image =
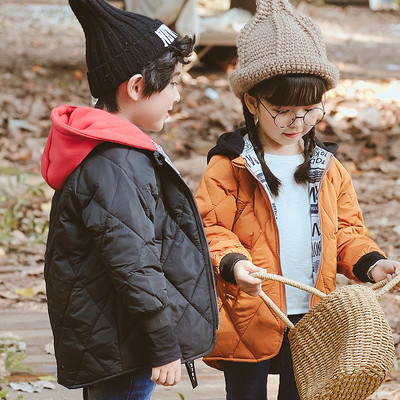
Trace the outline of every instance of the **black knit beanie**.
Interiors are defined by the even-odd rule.
[[[88,70],[87,74],[92,97],[99,98],[117,87],[136,73],[140,73],[145,66],[165,53],[166,49],[177,40],[178,35],[160,21],[141,15],[119,9],[111,5],[104,0],[69,0],[69,4],[83,28],[86,39],[86,61]]]

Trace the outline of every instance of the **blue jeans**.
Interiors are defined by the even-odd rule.
[[[257,363],[224,361],[223,364],[226,388],[226,400],[267,400],[267,382],[271,360],[265,360]],[[300,400],[295,380],[292,360],[287,331],[285,333],[280,351],[278,355],[279,359],[279,369],[280,381],[278,395],[278,400]],[[289,316],[289,318],[294,324],[298,322],[303,315],[298,315],[294,316]]]
[[[84,400],[150,400],[156,385],[155,382],[151,381],[151,369],[141,369],[128,374],[105,380],[95,384],[87,386],[83,388]]]

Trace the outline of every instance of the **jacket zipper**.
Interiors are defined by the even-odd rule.
[[[189,202],[194,213],[196,224],[199,229],[200,235],[201,247],[203,258],[207,263],[208,268],[206,268],[207,277],[212,286],[212,290],[214,294],[210,299],[212,304],[213,326],[217,330],[219,326],[219,313],[215,311],[218,310],[218,302],[217,298],[215,281],[212,264],[210,259],[208,243],[204,230],[204,226],[202,221],[199,215],[197,204],[191,191],[182,177],[167,161],[164,161],[173,172],[179,179],[183,185],[184,189],[187,194],[187,198]]]
[[[320,195],[323,182],[329,170],[333,163],[333,156],[330,156],[329,160],[319,182],[318,188],[318,192]],[[321,230],[321,260],[322,262],[322,258],[324,243],[323,245],[322,226],[321,222],[320,203],[320,199],[318,196],[318,213],[320,222]],[[321,272],[321,263],[320,263],[317,276],[314,285],[316,288],[316,284],[320,276]],[[309,305],[311,310],[311,296],[310,300],[310,304]]]

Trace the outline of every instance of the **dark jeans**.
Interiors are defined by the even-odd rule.
[[[142,369],[129,374],[125,374],[114,378],[108,379],[92,385],[83,388],[83,395],[84,400],[150,400],[155,388],[155,382],[151,381],[151,369]]]
[[[241,362],[235,362],[225,361],[223,364],[226,387],[226,400],[267,400],[267,381],[271,360],[265,360],[257,363]],[[292,359],[287,332],[285,332],[282,345],[279,354],[279,371],[280,379],[278,396],[278,400],[300,400],[296,385],[293,369]],[[297,315],[289,316],[289,318],[295,325],[303,315]]]

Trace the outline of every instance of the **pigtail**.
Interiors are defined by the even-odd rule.
[[[254,116],[250,112],[247,107],[243,100],[243,112],[249,138],[254,148],[257,157],[261,165],[262,169],[264,175],[268,185],[273,195],[276,197],[279,195],[279,191],[281,183],[279,179],[273,174],[265,162],[264,153],[263,147],[258,134],[257,128],[254,121]]]
[[[316,145],[315,138],[315,129],[314,127],[303,137],[304,145],[304,161],[296,170],[294,176],[296,183],[306,185],[310,180],[310,173],[311,165],[310,161],[314,150]]]

